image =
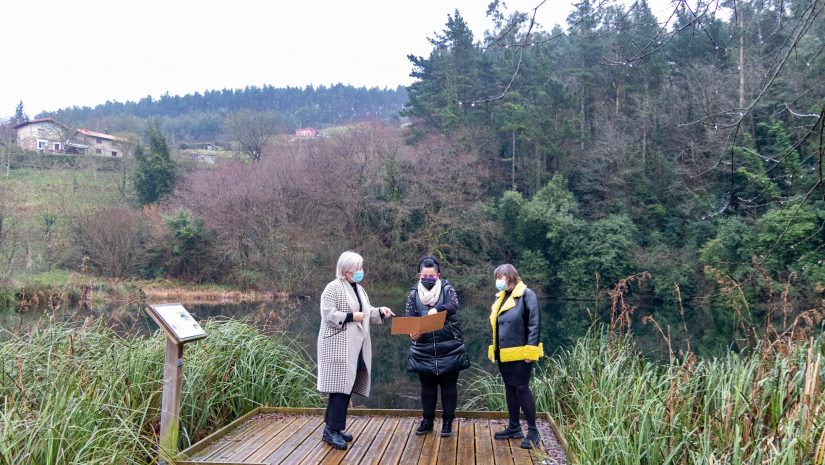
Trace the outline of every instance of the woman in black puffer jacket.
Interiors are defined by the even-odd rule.
[[[448,281],[441,279],[440,266],[435,257],[427,256],[421,258],[418,265],[418,274],[419,280],[408,296],[405,316],[423,316],[443,311],[447,313],[444,328],[428,333],[411,335],[412,341],[408,358],[408,370],[418,374],[421,385],[422,420],[415,434],[422,435],[433,430],[438,387],[440,386],[443,417],[441,436],[446,437],[452,435],[452,423],[457,405],[457,382],[460,371],[470,366],[457,316],[459,302],[455,291]]]

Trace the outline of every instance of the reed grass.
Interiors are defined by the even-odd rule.
[[[160,333],[150,337],[121,337],[98,322],[76,328],[66,325],[54,325],[19,337],[9,333],[2,335],[0,349],[4,372],[0,382],[0,465],[117,464],[145,464],[154,462],[154,449],[157,439],[165,342]],[[315,390],[315,373],[310,358],[292,342],[277,335],[266,335],[245,323],[234,321],[212,321],[204,324],[208,338],[186,346],[182,398],[180,447],[186,447],[258,405],[289,406],[317,406],[322,402]]]
[[[573,453],[581,464],[731,464],[822,465],[825,454],[825,398],[822,391],[823,376],[821,364],[825,346],[825,335],[783,345],[760,343],[745,355],[730,353],[726,357],[700,361],[690,355],[663,365],[649,361],[635,348],[632,336],[615,334],[604,328],[592,330],[589,336],[545,361],[534,373],[531,385],[539,411],[546,411],[560,424]],[[475,385],[474,407],[506,410],[500,377],[480,375]]]

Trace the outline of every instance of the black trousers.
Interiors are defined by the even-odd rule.
[[[533,363],[526,363],[522,361],[514,362],[499,362],[499,367],[505,386],[505,392],[509,421],[511,428],[520,424],[520,409],[524,414],[529,428],[536,428],[536,408],[534,396],[530,390],[529,385]]]
[[[346,429],[346,420],[351,394],[335,393],[329,393],[328,402],[325,415],[325,421],[329,429],[333,431],[341,431]]]
[[[439,386],[441,390],[441,399],[443,415],[443,419],[449,421],[455,417],[455,412],[457,405],[457,381],[459,376],[459,372],[438,375],[430,374],[418,374],[421,385],[421,395],[423,418],[430,420],[434,420],[437,400],[437,392]]]

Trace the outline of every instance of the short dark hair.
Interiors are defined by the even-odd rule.
[[[521,281],[521,277],[515,267],[510,263],[500,265],[495,269],[494,273],[494,277],[503,276],[507,279],[507,285],[515,284]]]
[[[431,255],[427,255],[420,258],[418,265],[418,272],[420,273],[423,268],[436,268],[437,272],[440,273],[440,265],[436,257]]]

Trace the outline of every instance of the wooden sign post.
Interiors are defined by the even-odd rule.
[[[164,368],[159,447],[160,464],[168,463],[177,450],[180,419],[180,405],[184,344],[207,336],[204,330],[180,303],[174,304],[157,304],[147,306],[147,312],[165,332],[167,336],[167,344]]]

